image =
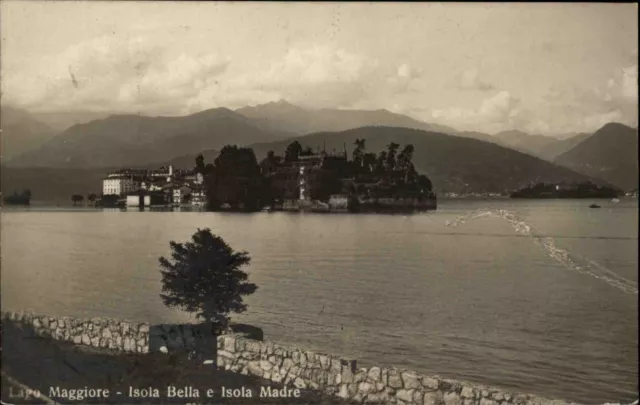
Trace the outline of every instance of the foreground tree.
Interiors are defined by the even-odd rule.
[[[228,325],[230,312],[240,313],[246,311],[247,306],[243,302],[243,296],[253,294],[257,289],[256,285],[248,282],[248,275],[241,268],[251,262],[247,252],[236,252],[220,237],[212,234],[209,229],[198,229],[189,242],[184,243],[170,242],[172,251],[171,260],[161,257],[160,262],[162,278],[162,294],[160,294],[164,304],[170,308],[181,309],[195,314],[197,318],[202,319],[211,326],[212,332],[216,334],[224,330]]]

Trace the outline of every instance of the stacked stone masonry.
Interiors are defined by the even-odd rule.
[[[252,340],[237,336],[229,335],[218,337],[218,366],[231,371],[255,376],[303,389],[313,389],[351,401],[367,404],[462,405],[566,405],[570,403],[559,400],[550,400],[536,396],[510,393],[494,388],[445,379],[435,376],[425,376],[412,371],[377,367],[357,368],[356,362],[342,359],[333,356],[283,347],[273,343]]]
[[[237,335],[228,334],[217,337],[217,364],[219,368],[246,375],[254,376],[302,389],[312,389],[353,402],[366,404],[433,405],[570,405],[563,400],[550,400],[532,395],[508,393],[498,389],[430,376],[422,375],[412,371],[380,367],[358,368],[355,360],[346,360],[333,356],[285,347],[269,342],[254,340]],[[153,326],[143,323],[133,323],[101,318],[86,320],[12,313],[2,313],[3,318],[30,325],[37,334],[88,346],[118,350],[131,353],[166,352],[194,348],[203,330],[194,325],[167,325]]]
[[[149,353],[149,325],[142,323],[134,323],[106,318],[78,319],[67,317],[56,317],[37,315],[29,313],[3,312],[1,319],[13,321],[27,327],[36,335],[93,347],[110,349],[133,353]]]

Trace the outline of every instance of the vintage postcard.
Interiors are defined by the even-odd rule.
[[[631,405],[638,399],[638,6],[632,3],[565,3],[30,1],[1,1],[1,206],[2,404],[142,404]]]

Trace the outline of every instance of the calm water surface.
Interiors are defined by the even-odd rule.
[[[442,201],[438,211],[417,215],[323,215],[272,213],[246,214],[73,211],[35,209],[26,211],[6,210],[2,213],[2,310],[27,310],[59,316],[108,316],[155,323],[186,321],[190,317],[164,308],[159,296],[161,286],[157,257],[169,254],[169,240],[184,241],[198,228],[210,227],[235,249],[248,251],[252,258],[250,277],[260,288],[247,300],[249,311],[233,319],[263,327],[266,339],[357,359],[362,366],[377,364],[408,368],[431,374],[589,404],[632,401],[638,398],[638,295],[620,290],[607,281],[607,274],[637,287],[638,202],[601,203],[602,209],[588,209],[589,201],[559,201]],[[445,222],[476,209],[499,208],[511,210],[534,228],[534,234],[569,252],[574,264],[590,270],[588,275],[554,259],[531,238],[517,233],[507,221],[489,217],[472,220],[454,229]]]

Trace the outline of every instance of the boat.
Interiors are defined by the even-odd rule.
[[[588,208],[600,208],[602,207],[596,204],[592,204],[588,206],[590,207]]]
[[[610,201],[614,203],[619,203],[620,201],[620,199],[616,198],[614,198]]]

